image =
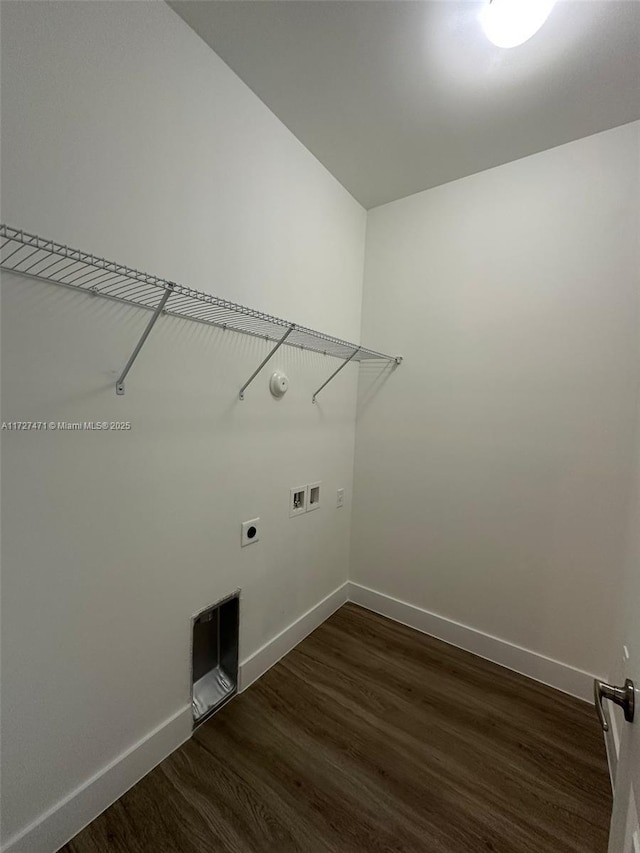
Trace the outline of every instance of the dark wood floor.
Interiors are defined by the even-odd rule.
[[[63,853],[293,853],[487,853],[605,853],[611,800],[603,742],[593,709],[586,704],[352,605],[346,605],[242,695],[234,699],[181,747],[67,845]]]

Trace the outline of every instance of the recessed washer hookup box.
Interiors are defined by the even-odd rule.
[[[200,724],[237,693],[238,679],[239,598],[240,592],[236,592],[195,615],[192,622],[192,710],[194,726]]]

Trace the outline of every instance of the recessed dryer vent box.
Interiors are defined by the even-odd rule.
[[[238,682],[239,592],[239,591],[194,616],[192,624],[192,711],[194,726],[200,724],[236,694]]]

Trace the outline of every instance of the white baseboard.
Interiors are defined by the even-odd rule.
[[[355,583],[349,582],[348,596],[350,601],[382,615],[522,674],[540,682],[593,704],[593,675],[493,636]]]
[[[181,709],[136,743],[16,835],[6,841],[1,853],[54,853],[128,790],[191,736],[192,726],[191,706]]]
[[[261,676],[319,626],[347,601],[347,594],[348,584],[344,583],[268,642],[241,663],[239,669],[239,690],[243,691]]]

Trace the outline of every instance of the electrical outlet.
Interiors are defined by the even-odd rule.
[[[260,518],[256,518],[241,523],[241,545],[242,547],[253,544],[259,540]]]
[[[340,508],[344,506],[344,489],[342,488],[337,490],[337,496],[336,505],[339,509]]]
[[[290,489],[289,509],[289,516],[292,517],[303,514],[305,513],[307,508],[308,490],[306,485],[295,487]]]
[[[307,485],[307,511],[318,509],[320,507],[321,485],[321,481]]]

